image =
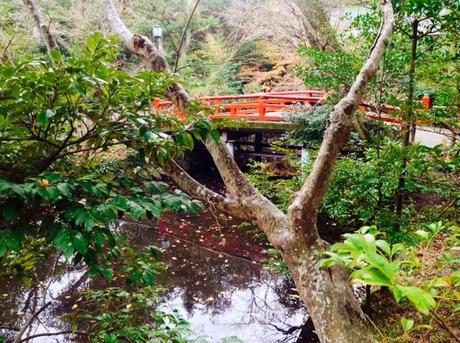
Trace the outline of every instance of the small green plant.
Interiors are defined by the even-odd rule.
[[[328,105],[324,105],[320,106],[315,106],[312,108],[306,110],[300,107],[288,116],[288,120],[295,125],[295,129],[286,133],[286,139],[291,140],[306,147],[316,147],[320,145],[322,141],[324,132],[327,125],[327,120],[332,110],[332,106]]]
[[[319,267],[330,267],[337,264],[344,266],[352,271],[350,277],[353,279],[368,285],[388,287],[398,302],[405,297],[422,313],[427,314],[435,307],[435,302],[432,296],[428,291],[418,287],[401,284],[398,278],[398,274],[401,270],[402,261],[400,255],[404,249],[402,244],[397,244],[391,245],[382,239],[377,239],[378,234],[375,227],[364,227],[356,233],[344,235],[345,239],[342,243],[337,243],[332,246],[330,251],[324,254],[328,257],[320,260]]]
[[[284,277],[288,277],[290,274],[289,269],[287,265],[282,258],[280,251],[276,249],[272,248],[265,250],[265,252],[269,257],[268,259],[264,261],[264,265],[270,270]]]
[[[416,310],[425,315],[431,315],[436,322],[451,335],[455,336],[446,323],[447,320],[454,320],[460,311],[458,303],[460,296],[460,272],[458,266],[459,236],[460,230],[458,226],[452,225],[448,227],[441,222],[436,222],[425,226],[425,229],[415,232],[422,240],[420,249],[408,248],[400,244],[390,244],[383,239],[379,238],[380,234],[375,227],[364,227],[355,233],[344,235],[345,239],[342,243],[335,243],[320,261],[317,267],[326,268],[335,265],[342,265],[351,271],[350,278],[370,286],[385,287],[389,289],[398,303],[404,299],[410,302]],[[440,240],[442,235],[448,235],[443,248],[442,258],[437,267],[444,276],[435,275],[428,279],[424,279],[422,283],[413,284],[417,274],[424,267],[423,262],[427,251],[435,240]],[[402,318],[401,323],[405,337],[415,330],[430,328],[426,325],[414,325],[414,320]],[[443,319],[440,313],[450,314]]]

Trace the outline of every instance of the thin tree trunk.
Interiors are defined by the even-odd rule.
[[[46,25],[42,17],[36,4],[35,0],[24,0],[24,2],[27,6],[33,18],[41,36],[46,46],[48,54],[50,55],[52,50],[58,48],[58,46],[54,34],[50,30],[49,25]]]
[[[181,59],[185,59],[190,46],[191,40],[191,22],[194,15],[201,0],[196,0],[194,5],[192,0],[187,0],[187,10],[188,18],[182,34],[180,42],[176,52],[176,55],[174,71],[176,73],[179,68],[179,63]]]
[[[400,228],[402,217],[402,210],[403,212],[405,194],[404,189],[407,175],[406,171],[408,164],[408,148],[411,142],[411,135],[415,136],[414,100],[415,76],[417,55],[418,33],[418,27],[419,23],[416,19],[412,24],[411,49],[411,62],[409,72],[409,81],[405,115],[403,119],[404,131],[402,144],[403,146],[403,157],[401,165],[401,174],[398,181],[396,204],[395,213],[398,226]]]

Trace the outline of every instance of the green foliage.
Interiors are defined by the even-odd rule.
[[[316,106],[304,112],[301,107],[299,110],[288,116],[288,121],[295,125],[295,129],[286,133],[286,139],[291,140],[298,144],[301,144],[306,147],[315,147],[321,144],[326,127],[328,118],[333,108],[329,105],[325,105],[321,106]]]
[[[204,96],[224,94],[235,94],[241,92],[242,82],[238,76],[241,64],[238,60],[238,54],[230,47],[222,36],[212,35],[207,35],[205,40],[201,44],[200,48],[190,54],[184,63],[186,67],[181,72],[193,94],[197,96]],[[250,60],[251,56],[245,56]]]
[[[368,148],[363,157],[347,157],[339,159],[328,191],[323,202],[321,210],[326,216],[337,221],[344,226],[352,227],[377,224],[383,231],[388,232],[390,241],[411,240],[410,235],[406,235],[403,231],[395,232],[396,219],[394,215],[394,202],[398,189],[398,177],[401,173],[400,164],[393,162],[401,159],[402,147],[391,141],[386,141],[382,146],[379,154],[375,148]],[[446,150],[440,146],[432,148],[421,146],[412,146],[407,153],[413,162],[408,167],[406,171],[406,182],[404,190],[407,194],[419,194],[420,196],[437,194],[450,199],[455,199],[460,191],[457,180],[458,158],[456,153],[458,146]],[[402,227],[408,228],[411,220],[417,222],[417,217],[412,215],[409,208],[403,215]],[[440,173],[445,174],[445,178],[439,177]]]
[[[320,261],[319,267],[323,267],[328,268],[336,264],[344,266],[352,270],[350,277],[355,280],[360,281],[367,285],[382,286],[388,287],[392,291],[395,298],[398,302],[405,297],[409,299],[420,312],[426,314],[435,306],[435,302],[430,293],[417,287],[400,285],[397,281],[397,274],[400,268],[402,261],[397,257],[403,248],[401,244],[390,245],[385,241],[381,239],[376,239],[376,228],[364,227],[355,234],[344,234],[345,240],[341,243],[337,243],[332,246],[330,251],[325,253],[326,257]]]
[[[290,274],[289,268],[282,258],[280,251],[276,249],[271,248],[264,251],[268,255],[268,259],[264,261],[264,265],[265,267],[281,276],[288,277]]]
[[[175,119],[164,116],[153,116],[149,109],[152,97],[163,95],[171,81],[168,77],[146,72],[131,75],[114,67],[117,51],[111,41],[105,40],[97,33],[89,38],[84,48],[71,56],[65,57],[53,50],[52,60],[31,58],[18,65],[4,64],[0,66],[0,151],[2,158],[0,165],[0,258],[10,258],[20,253],[32,237],[44,238],[67,258],[73,258],[75,263],[82,261],[90,266],[90,274],[111,278],[111,261],[119,258],[116,233],[111,229],[118,219],[124,216],[137,220],[145,218],[160,218],[164,211],[199,211],[199,205],[180,192],[169,193],[165,184],[152,180],[152,175],[158,175],[157,167],[169,159],[193,148],[192,136],[203,141],[210,136],[216,140],[219,134],[199,115],[190,114],[190,121],[184,126]],[[145,283],[153,281],[152,275],[141,276]],[[169,135],[162,132],[164,126],[175,131]]]
[[[255,187],[276,204],[280,208],[284,211],[286,211],[291,201],[292,197],[301,186],[303,182],[303,177],[300,172],[291,177],[283,178],[278,177],[271,172],[267,172],[264,168],[270,164],[268,163],[253,162],[250,167],[250,172],[245,175]],[[299,168],[298,162],[293,158],[288,158],[284,160],[294,168]]]
[[[249,66],[253,66],[260,65],[264,68],[272,68],[273,66],[268,59],[263,53],[261,45],[256,41],[247,41],[240,47],[235,59],[239,64]]]
[[[2,235],[0,246],[0,277],[6,277],[7,275],[16,274],[20,275],[22,282],[28,287],[32,287],[33,273],[37,267],[46,260],[50,253],[50,247],[45,239],[37,239],[30,237],[26,237],[26,242],[23,249],[19,250],[20,249],[12,250],[9,254],[5,254],[9,246],[13,246],[16,242],[5,235]]]
[[[185,337],[191,333],[188,323],[180,318],[174,313],[167,313],[153,310],[159,305],[158,298],[160,293],[158,287],[148,287],[136,288],[130,291],[119,288],[108,288],[97,291],[90,290],[83,293],[83,300],[78,309],[71,318],[75,330],[91,326],[89,339],[93,342],[100,342],[113,343],[130,342],[134,343],[149,342],[167,343],[172,342],[182,343],[189,342]]]
[[[437,111],[430,111],[423,114],[424,119],[432,120],[438,125],[442,123],[456,126],[455,114],[458,101],[459,70],[458,65],[458,46],[459,40],[458,29],[453,23],[458,22],[460,9],[458,1],[447,1],[441,0],[429,1],[406,0],[393,2],[396,17],[395,30],[385,57],[385,76],[381,85],[384,87],[383,102],[400,106],[404,110],[406,106],[409,83],[409,70],[411,59],[411,46],[413,39],[413,30],[415,24],[417,37],[415,88],[418,100],[429,90],[435,97],[434,105],[447,106],[444,110],[446,114],[442,120],[438,119]],[[371,11],[360,15],[354,20],[352,28],[360,33],[357,38],[368,47],[373,43],[375,36],[378,31],[380,18],[379,5],[374,1]],[[373,94],[368,95],[376,100]]]
[[[354,80],[360,69],[362,62],[360,56],[352,53],[329,51],[320,51],[315,48],[304,47],[299,50],[300,55],[306,58],[306,62],[297,67],[297,72],[304,81],[307,86],[320,88],[329,91],[334,91],[339,94],[346,92]]]
[[[345,241],[334,244],[319,263],[319,267],[330,267],[334,265],[342,265],[351,271],[350,278],[361,282],[367,285],[389,288],[398,304],[403,298],[407,300],[420,312],[426,315],[439,311],[445,313],[450,312],[454,315],[460,310],[457,303],[460,298],[460,272],[458,268],[458,258],[451,257],[451,252],[458,252],[460,242],[458,236],[460,229],[457,225],[446,226],[441,222],[436,222],[425,226],[425,230],[419,229],[416,234],[422,238],[420,249],[408,248],[400,244],[391,244],[383,239],[379,238],[380,234],[375,227],[364,227],[354,234],[344,234]],[[424,266],[420,259],[423,261],[434,240],[440,240],[445,233],[451,237],[443,242],[442,250],[444,257],[438,266],[439,272],[435,273],[431,278],[418,280],[418,284],[414,284],[414,279]],[[401,323],[405,337],[412,331],[430,327],[421,325],[414,326],[414,320],[402,318]],[[436,314],[438,320],[440,314]]]

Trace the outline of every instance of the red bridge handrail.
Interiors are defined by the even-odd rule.
[[[307,90],[305,91],[294,91],[262,93],[239,95],[202,97],[194,99],[201,102],[205,108],[213,108],[214,112],[208,117],[211,119],[239,119],[251,121],[264,121],[281,122],[286,121],[285,113],[291,111],[290,106],[296,104],[300,104],[308,106],[325,103],[328,95],[326,92],[314,90]],[[401,125],[401,119],[387,114],[400,109],[386,105],[381,108],[382,113],[378,116],[376,107],[365,103],[360,104],[360,110],[366,113],[367,118],[373,120],[381,120],[388,123]],[[172,101],[156,98],[152,101],[155,113],[168,113],[176,115],[182,119],[186,116],[175,107]]]
[[[305,91],[279,92],[263,93],[229,96],[200,97],[194,100],[202,102],[205,107],[214,108],[214,112],[210,117],[211,119],[234,118],[249,120],[285,121],[282,111],[287,109],[287,106],[294,104],[301,104],[309,106],[320,103],[324,103],[327,97],[327,93],[320,91],[309,90]],[[183,113],[176,109],[171,101],[167,101],[156,98],[153,101],[154,109],[156,113],[166,112],[173,113],[181,118],[185,117]]]

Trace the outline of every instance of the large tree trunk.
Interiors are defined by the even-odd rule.
[[[322,253],[329,247],[319,236],[316,224],[319,207],[324,196],[338,155],[349,139],[354,113],[370,80],[374,77],[392,34],[393,22],[393,10],[390,0],[382,0],[383,21],[381,29],[367,60],[348,93],[334,108],[319,153],[309,177],[294,199],[286,215],[266,198],[245,178],[224,143],[208,140],[206,145],[224,182],[228,194],[224,196],[219,195],[200,184],[184,171],[172,160],[164,169],[181,188],[210,205],[236,216],[254,221],[266,235],[273,246],[281,251],[283,257],[288,265],[298,291],[310,314],[321,342],[334,343],[374,342],[373,332],[367,322],[363,313],[350,288],[346,271],[339,267],[318,270],[317,263]],[[122,35],[125,46],[139,56],[144,63],[153,71],[160,72],[168,70],[164,58],[147,37],[133,35],[125,26],[119,17],[111,0],[105,0],[109,19],[114,30]],[[170,99],[182,110],[186,110],[189,97],[186,91],[178,84],[173,84],[169,90]]]
[[[315,244],[311,245],[300,253],[296,251],[286,251],[281,255],[288,265],[297,289],[311,316],[317,334],[321,342],[360,342],[374,342],[373,334],[359,304],[355,299],[349,286],[348,275],[342,268],[332,268],[328,270],[319,270],[316,265],[319,259],[318,252],[327,249],[327,245],[319,239]]]

